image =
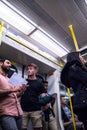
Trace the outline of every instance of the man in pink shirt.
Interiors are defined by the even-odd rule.
[[[0,124],[3,130],[21,130],[22,120],[22,115],[23,113],[20,105],[19,98],[18,98],[25,90],[27,86],[25,85],[24,85],[21,87],[15,87],[11,84],[9,82],[9,77],[8,79],[7,74],[11,66],[11,62],[9,60],[5,59],[3,60],[2,58],[0,61]]]

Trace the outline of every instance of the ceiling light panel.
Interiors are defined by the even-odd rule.
[[[0,1],[0,18],[2,19],[11,25],[14,26],[14,27],[22,32],[27,35],[35,29],[35,27],[31,24],[18,14],[10,8]]]
[[[85,0],[86,5],[87,4],[87,0]]]
[[[55,42],[50,38],[42,32],[39,30],[38,30],[34,32],[30,37],[39,43],[43,46],[45,47],[52,52],[58,56],[61,57],[65,55],[69,52],[66,48],[66,50],[58,45],[59,44]]]

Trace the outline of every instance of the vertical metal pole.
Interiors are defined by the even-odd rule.
[[[4,24],[4,22],[1,22],[0,25],[0,46],[1,44],[2,39],[2,35]]]
[[[71,26],[70,24],[69,29],[71,33],[72,38],[77,52],[78,50],[79,52],[79,48],[76,38],[73,28],[72,24]]]
[[[72,102],[70,94],[70,89],[69,88],[67,89],[69,98],[70,103],[70,107],[72,115],[72,119],[74,128],[74,130],[76,130],[76,125],[74,115],[73,109]]]
[[[70,24],[69,29],[71,33],[72,38],[77,52],[78,50],[79,52],[79,48],[76,38],[73,28],[72,24],[71,26]],[[76,130],[76,125],[74,116],[72,103],[70,93],[70,89],[68,87],[68,94],[70,102],[70,106],[72,114],[72,118],[74,127],[74,130]]]

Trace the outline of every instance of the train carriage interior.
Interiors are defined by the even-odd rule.
[[[87,0],[0,0],[0,58],[5,58],[10,60],[15,68],[13,67],[19,75],[25,79],[27,78],[26,66],[31,63],[34,63],[38,65],[39,69],[39,70],[38,74],[42,76],[44,80],[48,80],[48,90],[49,94],[54,94],[56,95],[56,99],[54,107],[54,109],[56,117],[56,121],[58,122],[58,126],[60,130],[64,130],[63,124],[61,118],[61,114],[60,95],[64,95],[66,98],[68,102],[69,100],[67,89],[61,82],[60,79],[60,74],[63,67],[66,62],[66,58],[68,53],[71,52],[76,51],[75,39],[73,39],[72,33],[70,29],[70,25],[73,29],[75,34],[74,38],[76,38],[77,44],[80,52],[86,61],[87,61]],[[32,130],[33,129],[31,123],[30,123],[28,127],[28,130]],[[71,87],[70,90],[70,94],[72,97],[74,93]]]

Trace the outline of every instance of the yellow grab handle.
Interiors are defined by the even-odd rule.
[[[1,44],[2,39],[2,35],[4,24],[4,22],[1,22],[0,25],[0,46]]]
[[[76,125],[74,115],[73,109],[72,102],[70,94],[70,89],[69,88],[67,89],[69,98],[70,103],[70,107],[72,115],[72,119],[74,128],[74,130],[76,130]]]
[[[79,48],[76,38],[73,28],[73,26],[71,24],[69,27],[72,37],[76,50],[77,51],[79,51]]]
[[[76,38],[73,28],[72,24],[71,26],[70,24],[69,29],[71,33],[72,38],[77,52],[78,50],[79,52],[79,48]],[[70,89],[68,87],[68,93],[70,104],[70,106],[72,114],[72,118],[74,127],[74,130],[76,130],[76,125],[74,116],[72,103],[70,93]]]

